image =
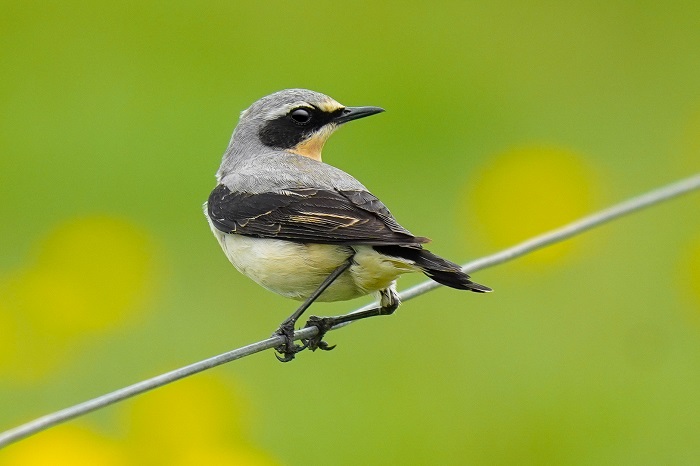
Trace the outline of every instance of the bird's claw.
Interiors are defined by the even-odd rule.
[[[305,347],[308,347],[312,351],[319,349],[323,351],[329,351],[335,348],[337,345],[330,345],[322,339],[328,331],[335,325],[333,318],[325,317],[310,316],[310,317],[306,323],[305,328],[314,326],[318,329],[318,333],[314,336],[308,339],[303,340]]]
[[[283,337],[284,341],[274,349],[281,355],[275,354],[276,358],[281,362],[288,362],[292,361],[297,353],[302,351],[308,347],[308,343],[304,340],[302,345],[296,345],[294,342],[294,322],[283,323],[277,331],[272,336],[279,336]]]
[[[294,343],[294,322],[284,322],[272,336],[282,336],[284,341],[274,349],[279,353],[274,356],[281,362],[289,362],[293,360],[296,354],[308,348],[312,351],[318,350],[327,351],[334,349],[336,345],[330,345],[322,339],[328,331],[336,324],[336,320],[331,317],[324,317],[310,316],[304,328],[315,327],[319,330],[316,335],[307,339],[302,339],[302,345],[298,345]]]

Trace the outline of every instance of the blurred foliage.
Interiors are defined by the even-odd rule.
[[[381,105],[389,112],[343,128],[324,149],[324,160],[355,175],[387,204],[406,228],[434,239],[432,250],[459,262],[480,256],[612,203],[700,170],[700,6],[695,2],[437,2],[85,2],[0,2],[0,218],[0,429],[269,335],[297,304],[267,292],[236,272],[221,253],[202,216],[201,206],[214,184],[213,176],[240,111],[261,96],[289,86],[321,90],[347,105]],[[700,457],[700,204],[697,194],[631,216],[523,260],[478,273],[475,278],[497,290],[486,297],[443,289],[406,304],[394,317],[356,324],[328,337],[339,346],[333,353],[306,354],[283,366],[269,353],[247,358],[45,432],[0,452],[0,465],[69,464],[617,464],[698,464]],[[367,301],[314,305],[316,314],[342,313]],[[404,276],[401,288],[423,279]]]

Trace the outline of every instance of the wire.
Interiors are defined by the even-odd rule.
[[[182,367],[92,399],[38,418],[4,432],[0,433],[0,448],[69,420],[203,371],[277,346],[283,342],[282,337],[276,336]],[[463,266],[463,270],[468,273],[494,266],[514,259],[554,243],[559,242],[607,222],[642,209],[690,192],[700,189],[700,174],[687,178],[635,197],[504,250],[468,263]],[[441,285],[433,281],[427,281],[399,293],[401,300],[406,301],[431,291]],[[312,337],[318,332],[315,327],[301,329],[295,332],[294,340]],[[353,313],[376,307],[376,302],[351,312]]]

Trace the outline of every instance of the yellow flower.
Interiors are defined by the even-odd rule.
[[[142,305],[153,289],[153,245],[145,233],[134,225],[126,221],[109,217],[88,217],[69,221],[50,232],[38,246],[35,261],[12,275],[0,283],[0,290],[4,309],[0,309],[0,324],[12,325],[12,330],[2,332],[13,335],[2,337],[16,343],[0,343],[0,369],[10,372],[14,379],[33,379],[43,376],[63,358],[67,349],[80,341],[78,337],[105,331],[128,320]],[[2,364],[3,359],[12,359],[12,367]],[[9,351],[14,352],[11,358],[6,357]]]
[[[58,332],[67,336],[89,331],[95,331],[110,327],[126,318],[136,310],[136,306],[147,294],[151,281],[149,276],[152,258],[151,244],[145,234],[133,225],[122,220],[108,217],[92,217],[74,220],[62,225],[50,234],[41,245],[37,263],[25,273],[19,285],[22,298],[36,325],[54,333]]]
[[[593,190],[597,188],[594,174],[581,156],[567,150],[548,147],[528,147],[508,151],[493,158],[470,183],[464,197],[464,211],[461,217],[466,218],[470,236],[481,233],[485,242],[490,243],[493,249],[506,247],[574,220],[594,210],[594,199]],[[573,248],[573,242],[565,242],[530,255],[526,260],[547,263],[555,262],[569,256]]]
[[[107,439],[86,429],[72,425],[65,425],[24,440],[17,444],[0,451],[0,466],[112,466],[131,465],[113,441]]]
[[[128,441],[133,457],[140,459],[140,464],[157,465],[188,465],[192,464],[241,465],[277,465],[270,457],[253,446],[249,440],[245,429],[246,413],[245,407],[231,385],[212,375],[200,374],[138,397],[127,411]]]
[[[700,301],[700,238],[696,238],[693,242],[683,249],[683,258],[681,263],[679,283],[689,297],[696,311],[694,315],[695,318],[700,317]]]
[[[12,315],[11,316],[7,309],[0,301],[0,333],[3,335],[0,338],[0,373],[3,372],[4,367],[10,363],[13,357],[15,357],[17,353],[17,334],[18,330]],[[2,289],[0,291],[0,297],[4,294]]]

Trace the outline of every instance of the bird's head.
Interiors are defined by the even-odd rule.
[[[249,108],[242,112],[237,131],[245,131],[247,137],[256,138],[265,146],[303,156],[320,161],[323,147],[326,141],[338,127],[346,122],[383,112],[381,107],[346,107],[328,96],[317,92],[303,89],[286,89],[266,96],[253,103]]]

